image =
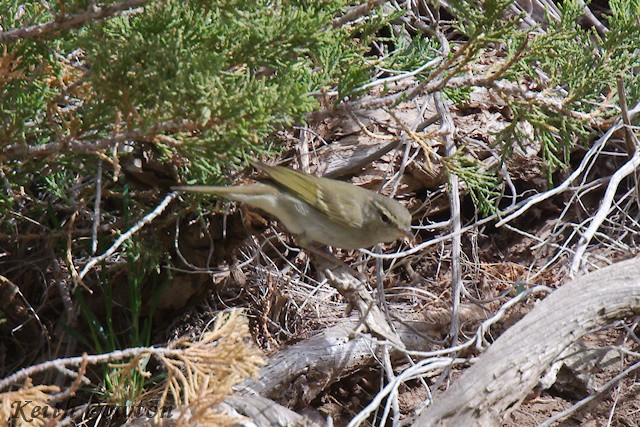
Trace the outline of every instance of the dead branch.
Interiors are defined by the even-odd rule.
[[[252,420],[257,426],[291,426],[295,425],[313,427],[322,427],[325,423],[320,424],[289,409],[269,399],[258,396],[245,395],[240,397],[234,397],[226,400],[222,407],[228,405],[238,412]]]
[[[363,282],[354,276],[344,267],[330,268],[324,267],[324,271],[330,284],[345,298],[350,307],[356,308],[360,313],[362,317],[362,322],[371,333],[385,340],[401,349],[405,348],[404,344],[389,324],[384,313],[373,298]]]
[[[601,201],[597,212],[593,217],[589,226],[580,239],[576,248],[574,257],[571,266],[571,273],[577,274],[583,259],[583,257],[590,242],[600,227],[606,219],[610,212],[619,186],[623,179],[629,175],[635,172],[640,164],[640,151],[636,150],[631,159],[617,170],[612,176],[604,196]]]
[[[81,281],[89,271],[96,265],[110,256],[127,240],[143,227],[154,219],[163,212],[170,202],[178,196],[178,192],[171,192],[163,200],[153,211],[146,215],[125,233],[120,236],[112,245],[110,248],[101,255],[93,258],[87,262],[77,278]]]
[[[640,260],[633,259],[610,266],[576,279],[560,288],[540,303],[525,317],[501,336],[474,365],[470,368],[415,421],[414,425],[427,426],[472,425],[489,426],[498,425],[503,418],[518,407],[527,394],[538,382],[542,373],[566,347],[593,329],[609,323],[613,320],[640,313]]]
[[[449,173],[449,198],[451,214],[451,231],[453,236],[451,246],[452,296],[452,320],[450,328],[451,344],[454,348],[458,343],[460,297],[462,286],[462,281],[460,261],[460,255],[462,251],[461,238],[461,202],[459,177],[453,173]],[[442,122],[440,130],[444,133],[446,155],[450,157],[454,156],[457,150],[454,139],[456,129],[449,108],[443,103],[439,92],[434,95],[434,101],[438,112],[441,117]]]
[[[118,3],[102,6],[104,7],[92,6],[87,10],[80,13],[61,17],[53,21],[43,24],[22,28],[15,29],[0,33],[0,43],[12,42],[21,39],[37,39],[49,34],[82,26],[99,19],[103,19],[116,16],[125,11],[130,10],[145,5],[148,0],[126,0]]]
[[[185,120],[170,121],[156,124],[148,130],[140,129],[135,129],[130,131],[114,133],[104,138],[92,139],[70,138],[60,142],[53,142],[41,145],[14,144],[10,145],[3,149],[0,158],[14,159],[33,158],[45,157],[63,152],[68,153],[96,153],[113,146],[115,143],[132,140],[139,141],[154,142],[157,138],[161,138],[161,133],[165,132],[169,133],[190,132],[198,129],[202,129],[205,125],[200,124],[194,121],[183,119]],[[180,143],[176,141],[172,145],[179,145]],[[167,143],[166,138],[161,141]]]
[[[363,334],[353,337],[353,333],[361,322],[357,319],[353,318],[325,330],[309,339],[279,352],[270,358],[267,364],[261,369],[257,379],[245,381],[239,395],[256,394],[271,398],[281,398],[285,396],[300,396],[301,400],[307,403],[313,400],[320,392],[333,383],[364,367],[377,363],[375,357],[378,349],[382,346],[371,335]],[[433,325],[426,322],[410,322],[406,325],[394,322],[394,326],[403,342],[413,350],[423,350],[430,343],[419,335],[433,330]],[[400,356],[404,353],[394,349],[391,356]]]
[[[614,386],[622,379],[631,373],[640,368],[640,362],[637,362],[621,372],[601,387],[593,394],[581,400],[575,404],[550,418],[538,426],[541,427],[549,427],[555,422],[563,419],[585,406],[592,401]]]

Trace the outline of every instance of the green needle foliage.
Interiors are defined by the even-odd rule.
[[[237,1],[213,2],[167,0],[148,3],[142,12],[86,26],[75,32],[65,32],[56,39],[45,43],[26,40],[10,44],[4,57],[14,64],[8,82],[2,86],[0,121],[10,124],[0,131],[0,139],[6,145],[40,145],[63,138],[80,142],[94,142],[120,131],[136,131],[139,138],[150,140],[157,134],[170,133],[174,142],[169,151],[186,155],[196,163],[194,170],[220,171],[220,165],[207,165],[213,157],[220,163],[237,162],[247,151],[262,152],[264,138],[285,125],[289,125],[317,107],[316,99],[307,94],[323,89],[338,88],[343,96],[368,79],[370,74],[363,59],[367,38],[361,36],[373,32],[367,25],[333,28],[331,21],[347,3],[339,1],[259,1],[255,2]],[[42,21],[60,11],[31,5],[27,12],[19,13],[20,4],[5,5],[3,28],[14,28],[24,21],[25,13]],[[360,39],[353,38],[354,31],[360,31]],[[10,20],[10,16],[21,16],[20,20]],[[66,104],[64,109],[54,107],[60,103]]]
[[[496,213],[496,202],[500,194],[498,190],[500,184],[502,180],[495,171],[486,170],[481,162],[469,156],[458,154],[450,158],[443,158],[443,163],[449,173],[457,175],[460,179],[464,181],[474,204],[482,216]]]
[[[175,219],[187,208],[174,202],[107,258],[80,280],[78,273],[90,258],[106,252],[113,242],[155,208],[176,182],[218,184],[249,157],[279,153],[281,140],[275,135],[317,110],[383,108],[399,123],[385,128],[403,137],[414,130],[395,110],[439,90],[446,94],[453,122],[467,101],[483,112],[495,98],[501,113],[497,135],[478,134],[495,138],[495,146],[461,147],[464,129],[452,129],[452,136],[459,148],[454,156],[446,157],[440,144],[425,145],[443,139],[432,111],[416,119],[427,126],[407,139],[412,159],[423,157],[462,179],[463,196],[469,195],[480,215],[496,214],[503,192],[502,165],[486,166],[487,159],[502,157],[505,162],[519,146],[543,160],[550,182],[552,173],[566,166],[577,145],[589,146],[594,129],[600,133],[610,119],[619,115],[616,86],[622,81],[630,108],[640,100],[640,0],[609,0],[610,15],[601,17],[610,31],[601,33],[580,24],[584,4],[577,0],[562,1],[559,20],[550,19],[539,28],[523,28],[521,18],[511,12],[512,0],[453,0],[446,2],[392,2],[332,0],[185,0],[31,1],[1,0],[0,11],[0,270],[41,313],[52,343],[74,337],[79,344],[68,352],[100,352],[159,343],[156,322],[167,308],[162,291],[178,283],[175,257],[182,257]],[[153,382],[141,373],[104,365],[102,399],[133,407]],[[216,226],[205,202],[194,209],[209,244],[211,263],[233,260],[234,253],[212,243]],[[8,355],[29,346],[3,331],[21,332],[6,313],[0,311],[0,333]],[[11,370],[30,363],[24,359],[1,364]],[[436,187],[446,182],[440,174],[429,181]],[[474,105],[479,86],[488,96]],[[131,362],[146,371],[148,359]],[[193,234],[192,247],[201,244]]]
[[[376,2],[281,0],[153,0],[29,2],[6,0],[0,2],[0,223],[3,249],[13,255],[0,261],[3,271],[15,272],[27,264],[34,265],[29,277],[12,274],[14,282],[35,283],[42,271],[50,274],[52,257],[67,274],[70,295],[78,294],[88,333],[82,343],[100,350],[151,343],[151,318],[159,292],[170,276],[164,267],[171,262],[173,211],[137,233],[135,243],[123,244],[96,274],[86,275],[84,284],[115,300],[125,282],[128,303],[101,307],[107,314],[103,320],[94,312],[75,275],[85,260],[103,252],[154,207],[174,182],[220,184],[228,171],[244,163],[246,158],[279,152],[280,147],[275,134],[317,110],[360,101],[359,95],[369,95],[390,111],[402,101],[442,90],[454,104],[466,103],[479,85],[500,102],[509,123],[497,134],[496,153],[507,160],[517,146],[534,147],[550,174],[566,165],[576,144],[588,145],[593,131],[620,112],[616,105],[618,79],[622,80],[631,107],[640,100],[640,54],[640,0],[611,0],[606,33],[584,28],[579,22],[584,5],[577,0],[566,0],[560,5],[561,20],[549,19],[543,28],[521,28],[520,17],[509,12],[513,0],[453,0],[445,5],[452,20],[429,27],[431,18],[415,19],[418,12]],[[495,212],[501,192],[500,167],[488,170],[473,152],[458,149],[458,155],[441,160],[448,172],[459,176],[481,215]],[[419,84],[415,94],[387,83],[389,78],[408,76]],[[130,167],[143,158],[152,178]],[[364,86],[376,79],[386,79],[374,89]],[[125,320],[125,327],[116,328],[114,320]],[[46,24],[38,33],[29,29]]]
[[[362,19],[360,23],[334,27],[332,22],[349,3],[344,1],[187,1],[167,0],[146,2],[143,7],[99,21],[86,21],[72,29],[64,28],[33,37],[15,38],[0,47],[0,143],[3,147],[3,184],[9,184],[0,201],[3,228],[8,232],[15,230],[16,218],[8,213],[13,204],[11,195],[23,193],[21,203],[35,210],[44,196],[55,205],[85,203],[93,198],[91,186],[100,160],[110,160],[104,164],[104,181],[112,182],[114,192],[122,192],[121,161],[144,144],[151,144],[159,162],[177,167],[187,182],[219,183],[227,170],[241,163],[247,157],[279,149],[264,142],[284,126],[292,124],[318,107],[317,98],[309,94],[337,90],[346,97],[371,77],[372,64],[364,58],[371,38],[387,21],[383,15]],[[84,2],[30,3],[9,0],[0,4],[0,26],[5,30],[49,23],[62,23],[90,11]],[[119,214],[117,205],[112,213],[105,205],[105,213]],[[105,2],[101,7],[115,6],[119,2]],[[117,150],[111,149],[118,140]]]
[[[223,154],[232,157],[241,157],[244,150],[257,147],[265,137],[283,124],[288,124],[313,108],[316,102],[305,93],[318,88],[310,86],[308,78],[300,79],[314,67],[310,55],[341,34],[334,30],[329,36],[321,31],[332,15],[331,7],[324,11],[322,3],[303,5],[260,2],[225,2],[223,7],[211,5],[205,7],[199,2],[170,1],[149,9],[147,13],[126,19],[113,19],[104,25],[90,27],[78,42],[87,53],[86,61],[91,65],[91,80],[97,97],[85,106],[93,112],[92,117],[98,124],[115,120],[115,113],[121,113],[132,126],[149,128],[158,122],[170,121],[178,118],[194,121],[198,131],[197,139],[193,138],[181,147],[181,151],[210,156]],[[178,135],[179,142],[188,137]]]
[[[632,71],[640,66],[640,24],[637,18],[640,14],[640,1],[614,0],[609,1],[611,14],[603,18],[610,30],[603,35],[592,28],[586,29],[580,25],[584,4],[577,0],[568,0],[559,4],[560,20],[549,19],[546,28],[521,29],[517,24],[519,16],[507,18],[512,2],[504,0],[490,0],[485,2],[455,1],[451,4],[459,19],[455,25],[468,39],[464,45],[465,53],[459,68],[465,70],[472,65],[492,43],[500,43],[506,47],[505,63],[510,65],[489,78],[513,83],[512,91],[497,87],[490,81],[486,82],[507,105],[513,118],[511,123],[498,135],[503,159],[508,159],[516,145],[539,146],[539,154],[547,170],[549,182],[553,171],[567,166],[572,149],[577,145],[588,145],[596,120],[603,121],[619,114],[619,109],[602,105],[608,103],[607,97],[616,93],[617,78],[621,77],[626,91],[628,105],[634,105],[640,98],[640,76]],[[527,95],[518,88],[524,81],[533,90]],[[536,90],[539,96],[530,96]],[[468,182],[470,189],[475,186]]]
[[[165,0],[139,1],[140,7],[128,8],[93,19],[83,18],[96,11],[120,7],[128,1],[105,1],[88,8],[86,1],[30,2],[7,0],[0,2],[0,38],[0,71],[0,229],[4,249],[17,256],[3,259],[3,271],[25,271],[11,276],[26,289],[30,286],[41,292],[42,285],[33,279],[58,261],[66,287],[79,315],[64,325],[65,333],[78,339],[78,350],[97,352],[153,344],[152,323],[161,290],[171,278],[167,272],[173,240],[167,237],[174,226],[173,218],[163,217],[158,226],[145,228],[80,282],[76,278],[86,259],[104,253],[114,241],[157,205],[172,182],[221,183],[227,172],[251,157],[280,151],[272,135],[318,108],[318,93],[338,91],[341,98],[350,96],[373,76],[374,63],[365,57],[378,30],[389,23],[387,15],[372,13],[346,25],[332,25],[354,3],[341,0],[312,1],[294,0],[261,1]],[[128,167],[150,154],[157,171],[170,175],[169,184],[138,180]],[[105,370],[105,390],[117,389]],[[28,33],[29,27],[48,24],[41,33]],[[14,30],[21,32],[14,37],[6,36]],[[23,265],[30,262],[35,273]],[[91,297],[83,285],[92,289]]]

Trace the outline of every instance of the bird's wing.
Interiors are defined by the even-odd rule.
[[[363,221],[362,208],[358,206],[358,202],[353,197],[353,191],[343,192],[339,191],[340,187],[353,185],[332,179],[331,185],[335,191],[328,191],[325,185],[320,185],[329,178],[322,178],[279,166],[268,166],[263,164],[251,163],[254,167],[265,172],[270,179],[280,187],[285,189],[308,204],[326,215],[333,222],[349,227],[362,227]],[[354,186],[359,191],[367,191]]]

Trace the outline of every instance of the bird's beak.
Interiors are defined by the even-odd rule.
[[[406,227],[408,228],[401,229],[402,235],[406,238],[407,238],[412,244],[415,238],[413,233],[412,232],[410,227]]]

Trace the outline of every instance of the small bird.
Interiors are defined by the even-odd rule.
[[[171,189],[178,191],[213,194],[233,201],[243,202],[249,205],[263,210],[276,217],[295,238],[298,244],[305,247],[313,242],[349,250],[369,247],[382,242],[388,243],[404,237],[411,237],[410,228],[411,214],[405,207],[395,200],[372,191],[344,182],[308,174],[279,166],[271,166],[250,162],[254,167],[264,172],[268,178],[268,182],[228,187],[214,186],[176,186]]]

